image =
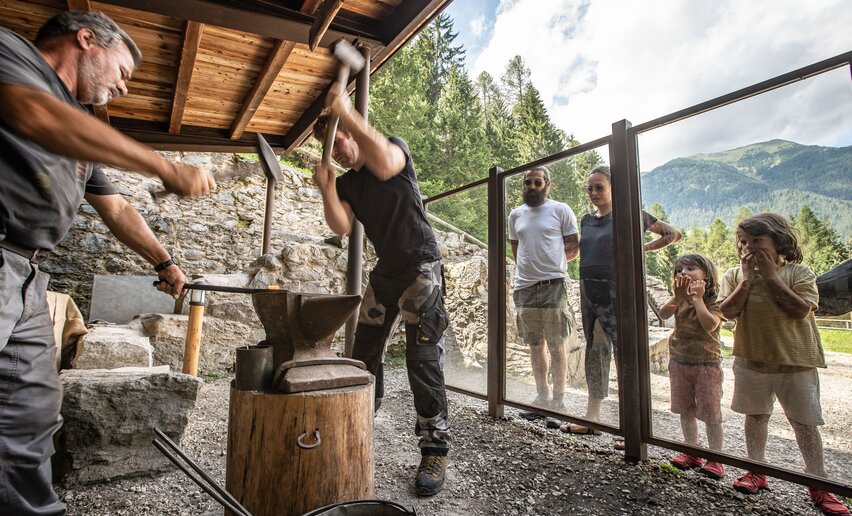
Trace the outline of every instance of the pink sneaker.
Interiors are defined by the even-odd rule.
[[[766,475],[755,473],[750,471],[745,474],[733,482],[733,487],[738,491],[747,494],[755,494],[761,490],[768,489],[768,481]]]
[[[808,492],[815,506],[825,514],[842,516],[845,515],[850,515],[849,509],[833,494],[826,491],[816,489],[808,487]]]
[[[713,479],[718,480],[724,477],[725,472],[723,464],[713,461],[707,461],[700,469],[699,471],[708,477]]]
[[[669,461],[672,465],[682,470],[686,470],[694,468],[699,468],[704,464],[704,460],[696,457],[690,456],[684,453],[680,453],[674,457]]]

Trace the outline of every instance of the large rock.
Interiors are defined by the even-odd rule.
[[[235,321],[224,320],[217,317],[205,316],[203,320],[198,370],[200,375],[210,374],[233,370],[236,348],[256,344],[265,338],[263,329]],[[141,314],[138,320],[145,333],[150,339],[154,349],[154,362],[158,365],[168,365],[174,370],[182,371],[186,337],[186,331],[188,316],[179,314]]]
[[[78,341],[76,355],[72,363],[72,369],[112,369],[122,367],[151,367],[153,363],[153,350],[149,338],[142,333],[138,328],[127,326],[120,326],[105,324],[96,324],[91,327],[88,334],[81,336]]]
[[[194,407],[201,380],[195,377],[178,373],[156,372],[140,368],[131,370],[65,370],[59,375],[64,388],[62,411],[64,424],[57,436],[57,452],[53,459],[55,473],[66,485],[96,483],[105,480],[167,470],[171,465],[151,443],[155,435],[153,430],[156,426],[175,440],[179,440],[185,429],[190,411]]]

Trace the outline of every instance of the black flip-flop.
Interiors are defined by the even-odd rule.
[[[566,423],[559,428],[564,433],[572,434],[577,435],[600,435],[601,432],[590,427],[585,427],[585,430],[582,431],[574,429],[582,425],[577,425],[573,423]]]

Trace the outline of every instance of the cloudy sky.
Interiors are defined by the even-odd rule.
[[[454,0],[445,12],[452,17],[459,35],[457,41],[467,49],[466,65],[472,78],[485,70],[498,80],[510,58],[521,54],[555,124],[586,142],[608,134],[612,123],[626,118],[635,125],[796,69],[852,50],[852,6],[848,0],[654,0],[646,3],[633,0]],[[640,163],[645,171],[680,156],[719,151],[778,137],[807,145],[852,146],[852,82],[849,66],[640,136]]]

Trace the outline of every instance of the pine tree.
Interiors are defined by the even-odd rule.
[[[446,84],[452,67],[463,63],[465,52],[462,46],[452,44],[459,34],[453,31],[453,21],[449,15],[441,13],[428,27],[423,30],[414,44],[415,50],[424,66],[419,73],[424,76],[427,88],[425,92],[426,97],[433,105],[437,104],[442,88]]]
[[[508,63],[502,79],[504,92],[508,102],[512,105],[517,104],[526,91],[530,81],[531,71],[526,66],[521,56],[516,54]]]
[[[807,205],[802,205],[798,215],[794,220],[795,226],[799,233],[799,243],[804,255],[804,262],[818,275],[823,273],[849,258],[849,253],[831,226],[826,222],[819,219]]]

